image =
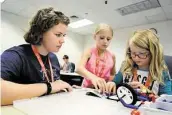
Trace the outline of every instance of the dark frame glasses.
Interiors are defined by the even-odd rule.
[[[141,59],[146,59],[150,54],[150,52],[141,53],[137,54],[133,52],[128,52],[127,54],[132,58],[136,58],[136,56]]]

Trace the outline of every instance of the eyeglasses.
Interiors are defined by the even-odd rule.
[[[136,58],[137,55],[140,59],[146,59],[150,53],[149,52],[139,53],[138,54],[134,52],[128,52],[128,53],[132,58]]]

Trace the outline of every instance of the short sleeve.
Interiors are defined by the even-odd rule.
[[[12,81],[14,81],[20,77],[20,75],[22,67],[22,60],[20,56],[17,52],[10,50],[8,52],[8,50],[4,52],[3,52],[1,56],[1,78],[5,80]]]
[[[115,76],[113,82],[117,83],[115,84],[118,85],[123,82],[123,76],[121,72],[119,71]]]

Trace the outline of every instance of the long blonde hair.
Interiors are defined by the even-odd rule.
[[[111,32],[113,37],[113,31],[112,27],[107,24],[101,23],[96,27],[94,34],[95,34],[95,35],[99,33],[100,31],[107,30]]]
[[[150,30],[137,30],[139,31],[135,31],[131,38],[128,41],[126,49],[125,60],[122,64],[121,69],[122,74],[125,76],[128,74],[128,75],[132,75],[133,74],[132,72],[134,65],[134,63],[131,58],[129,53],[128,53],[130,49],[129,46],[129,42],[133,43],[136,46],[140,48],[149,50],[151,59],[149,67],[149,71],[151,78],[151,80],[156,80],[160,82],[161,83],[163,83],[163,79],[162,76],[163,70],[167,70],[167,66],[165,64],[163,56],[163,50],[162,46],[159,41],[159,38]]]

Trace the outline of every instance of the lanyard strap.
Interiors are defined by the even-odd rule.
[[[147,89],[150,85],[151,78],[149,73],[146,81],[145,86]],[[135,67],[133,70],[133,77],[134,75],[133,81],[138,81],[137,78],[137,69]]]
[[[38,61],[41,66],[41,70],[43,71],[44,78],[45,76],[47,80],[49,83],[50,81],[48,77],[46,69],[44,64],[39,53],[37,49],[34,45],[31,45],[32,49],[34,53],[37,58]],[[54,80],[52,67],[49,57],[48,56],[49,67],[50,65],[51,78],[52,83]]]

